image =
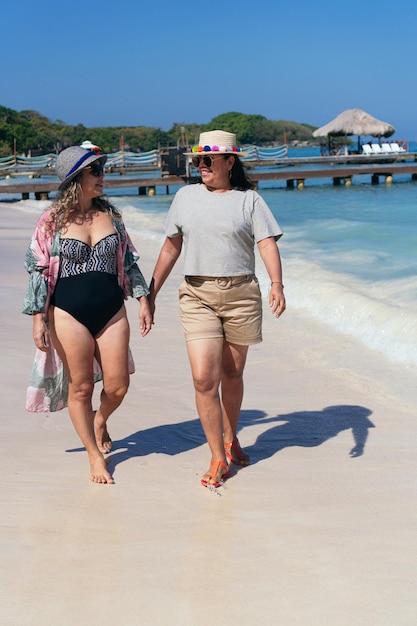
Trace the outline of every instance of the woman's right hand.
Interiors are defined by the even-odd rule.
[[[49,347],[50,340],[48,328],[46,324],[42,313],[33,313],[33,337],[36,347],[40,350],[46,352]]]
[[[141,335],[144,337],[149,333],[152,328],[153,320],[153,313],[151,309],[149,301],[147,296],[142,296],[138,298],[140,304],[139,315],[139,324]]]

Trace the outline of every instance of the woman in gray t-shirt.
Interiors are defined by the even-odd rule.
[[[285,310],[280,256],[277,243],[282,234],[280,228],[267,205],[247,178],[240,160],[235,135],[222,131],[209,131],[200,135],[199,144],[191,153],[193,165],[198,168],[203,183],[182,187],[175,196],[165,223],[166,238],[155,267],[151,284],[150,303],[154,311],[156,296],[171,271],[184,247],[184,280],[180,287],[180,309],[196,396],[196,406],[211,452],[210,469],[202,476],[201,483],[207,487],[219,487],[230,474],[228,462],[241,466],[249,465],[250,459],[241,447],[237,438],[238,421],[243,395],[243,374],[249,345],[262,341],[262,306],[260,289],[255,274],[255,259],[254,248],[256,243],[271,281],[269,305],[273,314],[278,318]]]

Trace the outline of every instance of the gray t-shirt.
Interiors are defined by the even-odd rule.
[[[262,239],[273,237],[277,240],[281,237],[282,231],[262,197],[253,190],[242,191],[236,190],[221,193],[209,192],[203,184],[193,184],[181,188],[176,194],[169,210],[165,223],[165,230],[167,237],[184,236],[184,274],[197,276],[237,276],[255,273],[254,244]]]

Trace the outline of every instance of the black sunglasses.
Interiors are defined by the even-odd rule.
[[[206,155],[204,156],[195,156],[191,159],[193,166],[197,168],[201,164],[201,160],[205,166],[210,167],[212,166],[214,159],[210,156]]]
[[[104,165],[102,162],[96,161],[98,162],[94,162],[85,169],[90,169],[91,173],[94,177],[98,177],[104,174]]]

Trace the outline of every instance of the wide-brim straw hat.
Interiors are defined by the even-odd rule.
[[[58,156],[55,167],[55,171],[60,180],[62,181],[58,188],[60,190],[66,187],[82,170],[96,161],[100,160],[104,164],[107,160],[107,156],[99,153],[97,151],[87,150],[79,146],[73,146],[63,150]]]
[[[197,146],[193,146],[191,153],[185,153],[186,156],[192,156],[216,154],[227,154],[245,157],[250,155],[242,151],[242,149],[236,145],[236,134],[220,130],[214,130],[201,133],[199,137],[199,142]]]

